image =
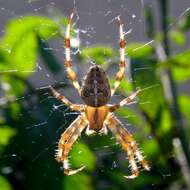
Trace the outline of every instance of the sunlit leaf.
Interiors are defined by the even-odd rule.
[[[7,75],[3,75],[2,78],[3,82],[2,83],[7,85],[8,86],[4,89],[5,95],[7,98],[8,100],[10,96],[12,101],[13,100],[13,96],[14,98],[14,95],[16,100],[16,95],[19,96],[17,95],[22,95],[24,91],[26,88],[25,82],[23,78],[21,78],[15,77],[18,75],[14,75],[8,74],[10,75],[5,74]]]
[[[161,136],[167,133],[171,130],[171,125],[172,127],[170,112],[169,114],[168,110],[164,109],[162,111],[162,115],[160,121],[160,125],[157,131],[157,133]]]
[[[95,167],[95,163],[96,159],[94,154],[93,153],[86,144],[80,142],[75,144],[71,153],[71,162],[74,167],[78,167],[85,166],[85,169],[92,171]]]
[[[44,39],[47,39],[53,36],[58,33],[58,26],[51,20],[45,17],[35,16],[27,16],[22,18],[13,20],[7,25],[5,32],[5,34],[2,40],[0,45],[1,49],[5,54],[6,52],[6,61],[5,63],[0,65],[0,70],[3,71],[11,70],[16,71],[17,75],[19,71],[19,75],[23,76],[27,76],[34,72],[36,68],[37,54],[37,41],[36,37],[37,35]]]
[[[9,141],[16,133],[15,129],[11,128],[8,126],[3,126],[1,127],[0,128],[0,145],[3,146],[7,145],[9,142]]]
[[[143,90],[142,91],[138,96],[140,101],[139,103],[140,108],[144,111],[152,118],[157,114],[157,110],[163,102],[163,94],[159,77],[156,73],[156,61],[149,59],[132,59],[131,63],[132,75],[135,87],[139,87]],[[156,96],[156,100],[155,102],[155,98]]]
[[[141,43],[133,43],[131,44],[127,44],[126,51],[128,56],[132,58],[137,58],[150,56],[154,51],[153,46],[152,48],[149,44]]]
[[[144,141],[143,144],[143,146],[141,145],[142,146],[145,153],[143,154],[150,156],[148,157],[153,157],[157,156],[157,155],[159,152],[159,147],[156,140],[154,139],[149,139],[148,141]]]
[[[63,184],[63,189],[66,190],[71,190],[75,189],[80,190],[92,190],[94,189],[92,183],[91,178],[87,175],[83,173],[77,173],[77,174],[70,176],[68,176],[64,179]]]
[[[16,45],[19,45],[19,42],[22,41],[24,36],[31,32],[37,33],[41,38],[45,38],[46,39],[51,37],[55,35],[58,31],[58,27],[56,23],[50,19],[46,17],[42,16],[26,16],[21,18],[15,19],[10,21],[6,27],[5,34],[5,35],[2,42],[11,51]]]
[[[123,94],[127,94],[132,93],[133,89],[133,85],[131,81],[128,81],[128,80],[124,78],[121,82],[119,86],[117,91],[120,92],[125,93]],[[109,80],[111,85],[112,87],[115,81],[115,78],[112,78]]]
[[[190,78],[190,51],[188,50],[175,56],[171,58],[171,62],[173,65],[172,64],[172,69],[174,76],[175,79],[179,82],[184,82]]]
[[[7,60],[7,54],[1,46],[0,47],[0,72],[1,72],[3,67],[1,67],[5,65],[3,64],[6,64]]]
[[[0,189],[3,190],[12,190],[12,188],[7,179],[0,175]]]
[[[184,114],[187,120],[188,124],[190,124],[190,108],[189,110],[190,106],[190,97],[186,95],[181,95],[179,98],[179,102],[182,113]]]
[[[182,53],[178,54],[175,56],[171,57],[171,60],[175,62],[176,61],[179,65],[180,66],[189,66],[190,62],[189,64],[190,52],[190,50],[187,50]]]
[[[95,47],[91,47],[83,48],[81,53],[80,56],[81,59],[90,60],[96,63],[101,65],[104,64],[106,65],[106,61],[108,61],[108,59],[112,58],[113,54],[114,54],[113,49],[110,48],[105,46],[93,46]]]
[[[190,68],[186,69],[179,67],[174,67],[173,70],[174,75],[175,79],[179,82],[183,82],[187,81],[190,77],[190,69],[188,69]]]
[[[185,39],[186,41],[185,36],[182,32],[175,30],[171,30],[170,33],[170,38],[178,45],[184,45],[185,43]]]

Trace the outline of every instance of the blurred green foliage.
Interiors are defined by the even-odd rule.
[[[55,105],[61,104],[58,100],[53,99],[48,88],[36,89],[29,79],[37,68],[36,65],[39,55],[50,74],[54,77],[63,74],[62,68],[53,51],[49,49],[49,41],[63,36],[60,28],[60,24],[64,27],[67,22],[67,18],[61,18],[60,23],[43,16],[27,16],[9,21],[5,29],[5,33],[0,42],[1,97],[0,102],[1,109],[0,122],[0,190],[7,190],[16,189],[20,190],[45,189],[83,190],[104,189],[114,190],[123,189],[138,190],[149,189],[172,189],[173,185],[178,184],[179,189],[188,189],[185,179],[185,173],[181,168],[181,164],[174,150],[173,139],[177,138],[174,120],[168,105],[161,76],[165,70],[170,69],[174,77],[174,82],[181,85],[190,80],[190,49],[168,57],[164,60],[160,60],[156,52],[157,44],[162,43],[163,33],[154,33],[154,22],[152,10],[149,6],[145,11],[145,18],[147,22],[147,36],[156,42],[147,44],[141,42],[127,44],[126,53],[130,59],[130,67],[129,71],[131,78],[124,78],[116,94],[126,97],[135,89],[140,86],[143,90],[138,99],[138,103],[133,107],[122,107],[117,113],[125,123],[130,123],[137,128],[137,133],[134,133],[135,137],[144,153],[151,164],[151,172],[142,172],[138,178],[132,181],[123,179],[123,175],[130,172],[127,168],[128,162],[125,158],[125,153],[123,153],[110,134],[106,136],[96,136],[90,137],[82,136],[81,140],[75,144],[71,152],[71,162],[73,167],[86,166],[85,170],[73,176],[64,176],[59,164],[54,159],[54,153],[57,142],[61,134],[70,124],[76,116],[63,105],[57,109]],[[108,46],[99,45],[86,48],[81,47],[82,52],[77,58],[78,64],[88,64],[89,60],[101,65],[108,71],[118,66],[118,53]],[[190,27],[190,12],[177,22],[169,31],[169,39],[178,46],[185,46],[186,34]],[[177,99],[184,122],[184,126],[187,137],[190,138],[190,96],[179,93]],[[63,75],[64,85],[56,83],[57,87],[67,89],[67,81]],[[114,78],[113,75],[110,79],[110,84],[113,84]]]

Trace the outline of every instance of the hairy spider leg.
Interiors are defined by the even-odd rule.
[[[108,125],[108,127],[115,136],[122,146],[123,149],[127,152],[131,168],[132,172],[132,175],[127,176],[123,176],[129,179],[132,179],[138,176],[139,175],[139,171],[136,163],[133,151],[131,149],[130,142],[128,141],[126,142],[124,135],[126,135],[126,134],[122,134],[120,129],[121,127],[121,123],[117,120],[113,117],[115,116],[110,116],[108,120],[107,119]],[[127,137],[128,137],[128,131],[127,133]]]
[[[135,155],[140,162],[144,168],[146,170],[150,170],[150,168],[148,164],[144,159],[138,148],[137,144],[130,133],[123,127],[121,122],[113,115],[110,115],[106,121],[109,128],[116,137],[117,139],[121,144],[124,150],[126,150],[128,155],[130,164],[132,171],[132,175],[128,176],[123,176],[128,179],[132,179],[138,176],[139,175],[139,171],[135,160]]]
[[[131,95],[119,102],[119,104],[109,105],[109,110],[110,112],[114,112],[115,111],[121,107],[126,105],[132,102],[134,102],[132,101],[136,98],[135,97],[142,91],[139,89],[137,90],[131,94]]]
[[[141,153],[141,150],[140,152],[137,144],[134,140],[132,141],[131,142],[131,149],[132,147],[134,154],[135,152],[136,157],[141,164],[144,169],[148,171],[150,170],[150,167],[147,161],[146,161]]]
[[[118,15],[117,20],[118,18],[119,28],[119,32],[120,38],[119,42],[120,50],[120,59],[119,70],[116,74],[115,78],[115,82],[113,87],[111,91],[111,96],[113,96],[116,90],[120,84],[120,83],[124,76],[125,72],[126,63],[125,56],[125,50],[126,42],[124,37],[123,24],[121,21],[120,17]]]
[[[64,173],[67,175],[71,175],[75,174],[80,171],[84,169],[85,166],[83,166],[79,168],[74,170],[70,168],[69,163],[68,157],[69,153],[72,148],[73,145],[78,138],[81,134],[82,130],[83,131],[87,124],[87,122],[83,115],[79,115],[72,123],[65,131],[61,136],[61,138],[58,144],[58,150],[56,155],[56,159],[58,162],[62,162],[63,164]]]
[[[51,86],[50,85],[50,89],[52,92],[53,96],[57,99],[61,101],[66,105],[72,110],[77,111],[81,111],[82,110],[84,106],[80,104],[74,104],[71,102],[66,98],[64,98],[66,97],[62,95]]]
[[[134,139],[133,140],[132,134],[130,134],[121,124],[121,127],[119,127],[120,133],[120,134],[124,136],[125,141],[130,143],[131,148],[135,155],[137,159],[145,170],[149,171],[150,169],[150,167],[148,163],[144,158],[141,152],[138,147],[138,145]],[[114,119],[118,122],[119,122],[116,118]]]
[[[72,68],[71,50],[70,43],[70,35],[71,25],[74,14],[74,13],[73,11],[70,15],[69,20],[69,22],[66,29],[65,42],[65,60],[64,65],[65,63],[66,70],[71,81],[72,81],[73,85],[77,90],[80,95],[80,93],[81,88],[78,81],[77,80],[76,74]]]

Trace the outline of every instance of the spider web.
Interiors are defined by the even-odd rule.
[[[52,1],[48,0],[37,0],[19,1],[17,6],[10,0],[0,2],[0,13],[1,21],[0,25],[1,31],[1,37],[4,33],[4,27],[8,20],[15,18],[21,18],[25,15],[29,14],[40,15],[46,15],[53,19],[63,14],[66,17],[75,6],[76,12],[75,21],[74,23],[75,27],[76,41],[73,41],[77,48],[73,48],[72,56],[73,60],[75,56],[81,52],[81,47],[89,47],[96,44],[105,44],[112,47],[117,51],[118,45],[118,28],[115,22],[117,16],[121,14],[123,22],[125,25],[125,36],[128,42],[144,42],[144,45],[138,47],[133,50],[135,52],[146,46],[156,43],[155,41],[146,37],[144,14],[143,12],[145,4],[147,4],[151,7],[156,7],[157,5],[155,1],[147,0],[137,0],[133,1],[127,0],[108,0],[104,1],[100,0],[96,1],[91,0],[81,1],[66,1],[56,0]],[[52,103],[53,97],[48,93],[47,89],[50,84],[64,85],[63,76],[59,75],[55,78],[48,70],[41,59],[39,57],[35,70],[21,72],[31,72],[29,80],[34,87],[35,91],[26,95],[9,99],[2,96],[0,99],[0,106],[6,106],[7,103],[14,102],[24,103],[29,99],[35,99],[34,95],[36,92],[41,94],[39,104],[28,107],[28,115],[34,115],[40,109],[40,105],[49,104],[48,117],[45,118],[41,117],[41,122],[37,121],[37,122],[34,121],[32,125],[25,124],[25,129],[29,136],[37,132],[39,133],[38,139],[33,139],[32,143],[34,144],[41,139],[44,140],[44,129],[48,128],[48,127],[57,113],[62,118],[61,123],[57,124],[58,127],[51,143],[42,150],[38,150],[33,156],[32,161],[35,162],[43,155],[49,153],[50,149],[55,149],[61,132],[69,125],[68,117],[72,114],[74,118],[77,113],[70,112],[62,104],[57,102]],[[59,62],[63,63],[64,54],[63,39],[59,38],[49,42],[49,47],[45,51],[53,51]],[[172,11],[176,20],[180,20],[189,10],[188,4],[185,1]],[[63,94],[71,100],[76,100],[76,102],[81,102],[80,98],[72,86],[69,86],[66,91],[60,90]],[[109,156],[115,152],[110,152],[110,146],[105,145],[101,151],[99,147],[94,149],[99,157]],[[87,71],[87,66],[77,64],[73,61],[73,67],[78,73],[80,80]],[[11,152],[4,157],[14,157],[14,160],[22,159],[18,153]],[[134,70],[134,72],[151,71],[152,67],[139,67]],[[159,86],[157,83],[146,87],[142,90],[147,90],[151,88],[155,88]],[[2,76],[4,72],[11,73],[20,72],[19,70],[7,70],[0,73]],[[123,97],[120,95],[116,95],[113,97],[114,101],[118,101]],[[11,172],[11,168],[6,167],[1,171],[2,173]],[[112,169],[117,168],[117,161],[113,159]],[[66,76],[66,72],[62,66],[61,71],[62,75]],[[134,115],[127,115],[126,118],[122,117],[125,122],[128,117],[137,117]],[[142,104],[151,104],[154,102],[139,102]],[[131,133],[135,132],[134,128],[129,126]],[[129,76],[128,80],[133,83],[135,82]],[[24,119],[25,115],[21,115],[17,116]],[[46,135],[52,131],[49,128]],[[175,22],[169,26],[174,27]],[[158,10],[154,14],[159,15]],[[150,139],[153,137],[150,136],[145,139]],[[75,44],[80,42],[80,46]],[[108,73],[112,74],[115,70]],[[3,84],[6,89],[6,84]],[[101,170],[104,170],[103,165]],[[129,72],[125,73],[129,75]],[[168,174],[162,174],[163,176]],[[179,50],[174,50],[175,52]]]

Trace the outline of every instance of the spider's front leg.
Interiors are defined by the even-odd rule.
[[[58,162],[62,162],[63,164],[64,173],[67,175],[72,175],[82,170],[85,166],[83,166],[75,170],[70,169],[69,164],[68,155],[75,141],[77,140],[81,133],[83,131],[87,124],[86,120],[83,115],[79,115],[73,122],[66,130],[61,136],[61,138],[58,145],[58,151],[57,149],[56,159]]]
[[[125,50],[126,42],[124,37],[123,24],[121,21],[120,17],[118,16],[119,29],[120,39],[119,43],[120,49],[120,59],[119,70],[116,74],[115,78],[115,82],[113,88],[111,90],[111,96],[113,96],[120,83],[124,76],[125,72],[126,63],[125,58]]]
[[[131,95],[119,102],[119,104],[109,105],[109,111],[112,112],[116,111],[118,109],[123,106],[127,105],[132,102],[133,102],[133,101],[136,97],[141,91],[139,88],[138,90],[137,90],[131,94]]]
[[[52,92],[53,96],[57,99],[61,101],[67,105],[71,110],[77,111],[81,111],[85,108],[83,108],[84,106],[80,104],[74,104],[68,100],[65,96],[62,95],[51,86],[49,87]]]
[[[71,52],[70,41],[70,35],[71,25],[74,14],[74,12],[72,12],[69,19],[69,22],[66,29],[65,44],[65,60],[64,65],[65,63],[66,70],[71,81],[72,81],[73,85],[77,90],[79,93],[80,95],[81,88],[78,81],[77,80],[76,74],[72,68]]]
[[[135,159],[135,155],[137,159],[141,164],[144,169],[148,171],[150,170],[150,168],[148,164],[144,159],[140,151],[139,151],[137,143],[134,140],[131,134],[123,127],[121,123],[117,118],[112,115],[109,115],[106,121],[105,121],[107,125],[112,132],[116,137],[117,139],[121,144],[124,150],[126,150],[128,155],[130,164],[132,171],[132,175],[128,176],[124,176],[125,178],[132,179],[138,176],[139,174],[138,166],[137,165]]]

